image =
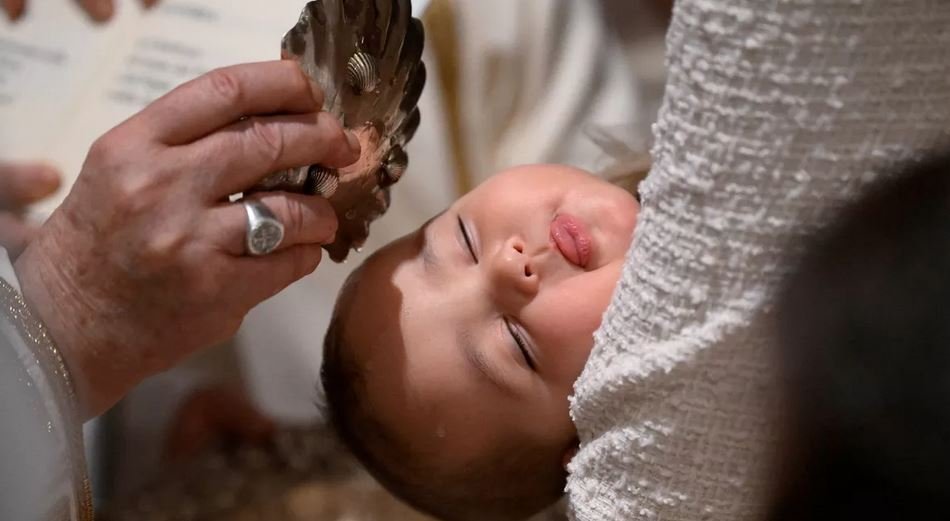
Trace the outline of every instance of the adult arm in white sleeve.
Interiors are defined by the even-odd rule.
[[[950,31],[950,3],[918,0],[764,2],[760,0],[679,0],[668,37],[669,87],[655,132],[654,171],[642,187],[643,209],[627,263],[585,371],[576,385],[571,408],[583,445],[570,467],[568,490],[573,518],[584,521],[621,519],[732,520],[759,519],[768,496],[770,449],[777,426],[770,360],[769,299],[799,249],[799,238],[826,222],[831,213],[890,167],[947,141],[950,130]]]

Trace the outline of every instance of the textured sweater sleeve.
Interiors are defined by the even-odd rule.
[[[655,128],[654,171],[642,187],[643,208],[628,260],[570,407],[583,445],[571,465],[568,492],[572,517],[585,521],[652,519],[683,521],[758,519],[768,495],[769,449],[776,430],[776,404],[769,360],[769,299],[801,246],[801,238],[829,219],[833,211],[888,168],[949,140],[950,122],[950,2],[927,0],[678,0],[668,39],[669,80],[666,98]]]

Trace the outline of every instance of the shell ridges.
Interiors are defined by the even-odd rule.
[[[374,91],[379,86],[380,80],[379,69],[376,58],[369,54],[361,52],[357,52],[351,56],[347,63],[346,74],[347,81],[355,90],[366,93]]]

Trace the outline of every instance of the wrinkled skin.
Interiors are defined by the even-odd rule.
[[[335,118],[321,111],[323,96],[294,62],[278,61],[232,67],[211,72],[176,89],[100,138],[92,147],[72,191],[14,264],[25,298],[46,325],[63,354],[74,381],[82,417],[88,418],[104,411],[141,380],[166,369],[199,350],[232,337],[250,309],[314,270],[322,258],[322,245],[334,241],[338,223],[332,208],[324,198],[277,192],[257,196],[287,228],[279,250],[262,258],[245,256],[246,214],[242,205],[228,202],[228,195],[244,191],[273,171],[317,163],[342,168],[359,159],[359,141],[343,129]]]

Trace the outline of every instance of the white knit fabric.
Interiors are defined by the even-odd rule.
[[[759,519],[768,496],[769,441],[774,439],[776,408],[770,378],[768,301],[801,244],[800,237],[827,220],[833,210],[898,161],[914,157],[950,136],[950,2],[941,0],[679,0],[668,39],[670,75],[666,97],[655,132],[655,169],[642,188],[644,206],[625,270],[571,404],[583,446],[571,466],[568,490],[573,518],[586,521],[657,519],[673,521]]]

